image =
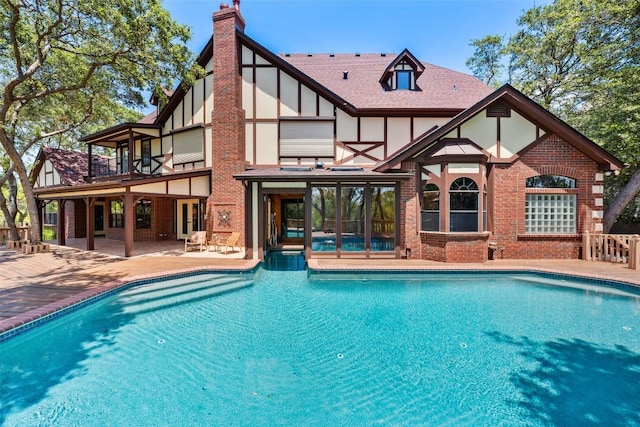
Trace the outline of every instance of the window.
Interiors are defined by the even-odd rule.
[[[450,232],[474,232],[478,231],[478,186],[472,179],[464,177],[455,180],[451,185],[449,194],[450,200]]]
[[[371,251],[393,251],[395,248],[395,187],[383,187],[373,186],[370,188],[371,200]]]
[[[341,231],[342,251],[365,251],[365,211],[366,207],[365,200],[365,187],[356,186],[354,187],[342,187],[341,196],[341,214],[342,218]]]
[[[440,195],[439,187],[432,183],[428,183],[422,188],[421,207],[421,231],[439,231]]]
[[[141,141],[141,164],[143,168],[149,168],[151,165],[151,141],[149,140],[145,140]]]
[[[53,201],[45,204],[44,217],[44,225],[57,225],[57,218],[58,202]]]
[[[110,203],[110,213],[109,217],[110,219],[109,224],[110,228],[124,228],[124,203],[120,200],[112,200]]]
[[[392,90],[416,90],[416,65],[414,64],[406,58],[403,58],[393,69],[393,73],[389,82]]]
[[[562,188],[573,189],[577,188],[576,185],[576,180],[568,177],[555,175],[538,175],[526,179],[526,188]]]
[[[410,90],[411,88],[411,78],[412,72],[410,71],[396,71],[396,89],[401,90]]]
[[[143,199],[139,201],[136,205],[136,229],[151,229],[151,216],[152,206],[150,200]]]
[[[337,193],[335,185],[325,187],[313,187],[312,192],[312,250],[325,252],[330,251],[336,251],[337,226],[336,221]]]
[[[327,120],[280,120],[280,143],[279,150],[281,158],[334,158],[334,122]]]
[[[526,189],[560,189],[558,193],[547,192],[541,193],[528,192],[526,196],[525,213],[525,232],[532,234],[576,234],[576,206],[577,194],[572,194],[577,187],[575,179],[562,176],[550,175],[540,175],[526,179]]]

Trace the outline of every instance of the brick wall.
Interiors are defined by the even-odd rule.
[[[236,35],[236,28],[242,31],[244,27],[244,21],[237,9],[221,6],[220,10],[214,13],[214,41],[213,45],[214,71],[214,108],[212,114],[212,192],[207,201],[207,234],[225,235],[235,231],[242,233],[240,240],[244,246],[245,234],[245,190],[241,182],[234,179],[233,174],[245,171],[245,113],[242,106],[241,77],[239,73],[239,48]],[[225,213],[229,214],[227,221],[222,217]]]
[[[412,174],[410,179],[400,183],[400,193],[399,220],[401,225],[404,224],[404,228],[401,228],[399,245],[404,256],[406,247],[410,249],[410,258],[418,259],[422,258],[421,252],[422,248],[420,237],[418,231],[420,227],[419,208],[419,201],[416,189],[416,182],[415,163],[411,162],[405,162],[401,167]]]
[[[173,240],[177,239],[177,235],[173,231],[173,225],[176,219],[174,217],[173,201],[169,198],[151,197],[145,198],[151,201],[151,228],[147,229],[134,229],[134,241],[144,241]],[[110,216],[109,212],[111,199],[107,199],[105,206],[105,238],[124,241],[125,237],[125,228],[110,228]]]
[[[493,190],[488,188],[489,198],[493,197],[494,210],[492,214],[493,234],[463,233],[419,233],[416,240],[416,232],[419,228],[418,203],[415,193],[415,177],[401,185],[401,216],[405,221],[402,245],[411,248],[412,258],[452,262],[485,262],[488,257],[488,239],[494,240],[498,244],[494,258],[545,259],[574,259],[580,257],[581,233],[597,231],[602,224],[602,179],[596,163],[557,136],[552,135],[525,152],[512,164],[492,164]],[[571,235],[525,235],[525,225],[526,179],[534,175],[564,175],[577,180],[577,226],[576,233]],[[445,195],[441,201],[441,207],[445,206],[447,200]]]
[[[86,238],[86,204],[83,199],[70,200],[65,201],[65,238]]]
[[[423,232],[419,234],[422,246],[422,253],[423,259],[445,262],[454,262],[458,263],[471,262],[486,262],[488,258],[488,245],[489,233],[445,233]]]
[[[578,257],[581,240],[579,234],[592,230],[602,219],[593,218],[596,196],[593,192],[598,167],[596,163],[553,134],[522,155],[519,160],[510,165],[494,165],[495,186],[494,237],[498,245],[497,257],[510,258],[546,258],[565,259]],[[525,182],[528,177],[546,174],[563,175],[577,180],[577,234],[563,237],[550,235],[541,236],[525,235]]]

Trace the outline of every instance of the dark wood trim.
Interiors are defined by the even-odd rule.
[[[65,232],[66,226],[65,208],[66,204],[66,199],[57,199],[58,205],[57,216],[58,214],[57,237],[58,244],[63,246],[66,245],[66,236]]]
[[[94,208],[97,197],[86,197],[84,201],[85,201],[86,213],[86,223],[85,227],[86,231],[86,250],[95,250],[95,213]]]
[[[501,117],[497,116],[499,117],[496,117],[496,133],[497,131],[496,138],[496,155],[499,159],[501,156]]]
[[[388,154],[388,117],[385,116],[383,119],[383,146],[384,144],[383,153],[383,159],[379,159],[380,161],[387,158]]]

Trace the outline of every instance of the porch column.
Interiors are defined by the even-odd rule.
[[[65,208],[66,200],[62,199],[57,199],[58,206],[57,215],[57,240],[59,245],[66,245],[65,225],[66,221],[65,216]]]
[[[129,193],[124,194],[124,217],[125,239],[125,257],[129,257],[133,255],[133,242],[134,238],[135,216],[135,212],[134,205],[135,203],[133,195]]]
[[[86,213],[86,222],[85,226],[86,232],[86,250],[94,250],[95,248],[94,236],[95,218],[95,214],[94,207],[96,199],[95,197],[85,197]]]
[[[38,217],[40,225],[40,234],[39,238],[41,242],[43,240],[44,220],[45,206],[48,203],[40,199],[36,199],[36,204],[38,212]]]

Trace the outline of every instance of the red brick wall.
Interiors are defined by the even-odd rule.
[[[399,210],[401,229],[399,246],[403,255],[407,253],[405,248],[410,249],[410,258],[421,259],[421,247],[420,238],[418,231],[420,227],[419,208],[418,204],[419,200],[417,195],[416,186],[415,163],[411,162],[407,162],[402,166],[412,174],[411,179],[400,182],[400,203]],[[401,227],[404,223],[404,228]]]
[[[177,239],[177,235],[173,231],[173,225],[175,222],[173,204],[172,199],[168,198],[152,197],[145,198],[151,201],[152,205],[151,210],[151,228],[147,229],[134,229],[134,241],[144,241],[173,240]],[[105,203],[105,230],[106,238],[116,240],[124,241],[125,237],[125,228],[110,228],[110,201],[114,199],[107,199]]]
[[[244,243],[245,235],[245,190],[241,182],[234,179],[233,174],[245,171],[245,113],[242,106],[241,77],[239,73],[239,48],[236,35],[236,27],[243,31],[244,21],[237,9],[222,7],[214,16],[214,41],[213,45],[214,71],[214,109],[212,113],[212,192],[207,202],[207,231],[209,235],[214,234],[223,235],[236,231],[241,233],[240,241]],[[221,212],[230,212],[229,222],[221,220]]]
[[[488,239],[498,243],[495,258],[544,259],[573,259],[579,257],[582,233],[594,230],[594,224],[601,223],[602,219],[592,219],[592,211],[602,209],[595,206],[595,198],[603,195],[593,193],[593,185],[603,185],[595,180],[599,165],[553,134],[526,152],[512,164],[497,164],[492,166],[493,188],[488,188],[489,198],[493,197],[494,210],[490,213],[493,226],[492,235],[445,233],[420,233],[417,240],[415,230],[419,230],[418,201],[415,195],[415,177],[401,185],[401,217],[405,222],[402,245],[411,248],[412,258],[452,262],[485,262],[488,257]],[[576,234],[563,236],[545,235],[525,235],[525,225],[526,177],[546,174],[566,176],[577,180],[577,225]],[[441,202],[442,208],[446,202]]]
[[[84,200],[80,199],[78,200],[67,200],[64,207],[65,211],[65,224],[66,238],[82,238],[86,237],[86,230],[85,226],[86,222],[86,209]]]
[[[494,235],[498,245],[497,257],[512,258],[540,258],[559,259],[577,258],[581,240],[578,235],[588,230],[593,231],[592,212],[595,208],[593,188],[598,167],[596,163],[556,136],[551,136],[525,153],[512,165],[494,165],[495,184]],[[577,205],[578,217],[576,235],[563,237],[549,235],[543,236],[525,235],[525,181],[528,177],[544,174],[563,175],[577,180]]]
[[[462,263],[467,262],[486,262],[488,258],[488,244],[489,234],[471,233],[442,233],[424,232],[420,234],[422,246],[422,253],[423,259],[438,261]]]

